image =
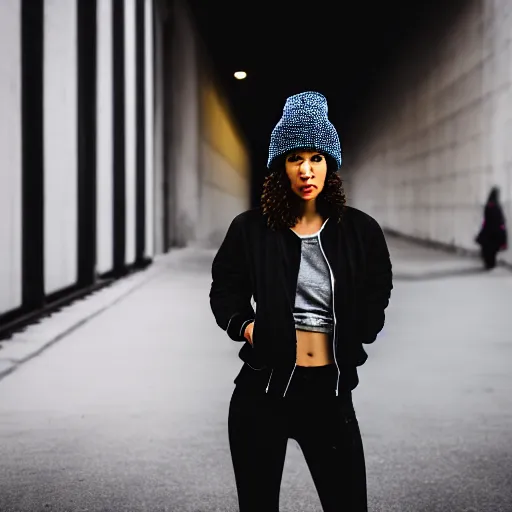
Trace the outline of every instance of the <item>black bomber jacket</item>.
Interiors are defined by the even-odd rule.
[[[288,228],[273,230],[268,227],[260,206],[239,214],[232,221],[212,263],[212,282],[209,296],[212,311],[218,325],[233,341],[244,342],[238,356],[254,370],[265,370],[269,372],[267,391],[284,397],[294,371],[296,358],[296,336],[293,311],[301,254],[301,240]],[[358,382],[356,368],[364,363],[368,357],[362,345],[374,342],[384,325],[385,310],[388,305],[392,288],[392,266],[384,234],[378,223],[370,216],[355,208],[346,207],[340,224],[329,218],[320,235],[320,246],[330,268],[330,281],[333,288],[333,310],[334,316],[333,351],[338,372],[338,379],[335,392],[354,388]],[[246,325],[254,320],[252,347],[243,336]]]

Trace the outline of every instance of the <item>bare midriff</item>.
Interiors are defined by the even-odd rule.
[[[297,353],[296,364],[299,366],[322,366],[334,363],[331,339],[330,335],[326,333],[311,331],[307,331],[296,329]],[[320,215],[314,221],[307,223],[298,223],[292,230],[300,235],[306,235],[313,234],[319,231],[325,220]]]
[[[296,328],[297,348],[297,353],[296,364],[299,366],[322,366],[334,363],[331,340],[331,336],[326,333],[300,330]]]

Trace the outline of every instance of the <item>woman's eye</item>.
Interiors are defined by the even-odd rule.
[[[312,161],[315,162],[321,162],[323,160],[323,156],[319,154],[317,155],[315,155],[312,157]]]
[[[288,157],[288,161],[290,162],[294,162],[298,161],[299,157],[298,155],[292,155]]]

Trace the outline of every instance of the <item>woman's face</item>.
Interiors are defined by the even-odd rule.
[[[327,162],[325,158],[321,153],[314,151],[307,151],[298,150],[289,153],[285,159],[285,167],[286,173],[290,181],[292,191],[301,198],[306,201],[310,201],[316,199],[323,189],[325,182],[327,171]]]

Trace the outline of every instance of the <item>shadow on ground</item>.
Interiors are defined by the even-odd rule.
[[[408,274],[397,272],[395,272],[393,276],[395,280],[402,281],[423,281],[441,279],[462,277],[472,275],[477,275],[485,273],[486,271],[480,268],[466,268],[464,269],[452,269],[448,270],[427,272],[419,274]]]

